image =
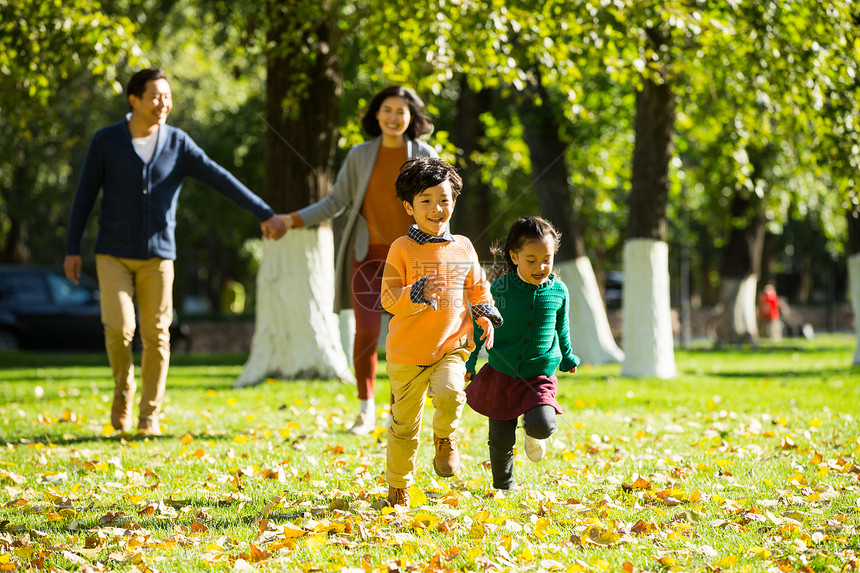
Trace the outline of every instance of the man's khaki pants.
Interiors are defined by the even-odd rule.
[[[407,488],[411,482],[415,465],[423,413],[427,396],[431,398],[435,410],[432,423],[434,435],[442,439],[451,436],[458,427],[466,400],[464,391],[466,367],[465,362],[470,353],[464,348],[458,348],[430,366],[415,366],[388,362],[387,367],[393,401],[391,407],[391,421],[388,432],[386,477],[388,485],[397,488]]]
[[[144,260],[122,258],[101,254],[95,256],[101,297],[101,319],[104,326],[106,348],[115,383],[112,422],[115,429],[128,430],[131,426],[133,401],[136,388],[132,350],[132,341],[136,327],[134,303],[136,299],[138,309],[142,347],[141,370],[141,393],[138,429],[158,428],[158,419],[165,391],[170,354],[169,328],[173,313],[172,290],[174,278],[173,261],[159,258]]]

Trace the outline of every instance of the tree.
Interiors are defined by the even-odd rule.
[[[61,230],[67,213],[61,209],[60,193],[66,190],[72,168],[68,160],[71,150],[79,144],[79,133],[69,128],[69,120],[85,118],[90,111],[93,98],[87,81],[94,77],[117,93],[122,89],[115,78],[126,61],[137,61],[139,49],[132,36],[135,26],[125,17],[112,18],[102,12],[98,3],[92,0],[71,0],[67,2],[40,0],[0,1],[0,217],[0,258],[7,262],[28,262],[34,246],[39,251],[56,252],[56,244],[62,240]],[[35,228],[48,231],[29,234]]]
[[[272,46],[267,55],[266,111],[267,123],[265,196],[278,212],[289,212],[321,199],[331,186],[339,120],[338,113],[342,87],[339,58],[341,35],[339,7],[336,2],[295,1],[271,2],[267,5],[267,44]],[[330,225],[321,225],[316,228],[292,230],[281,242],[264,245],[264,254],[257,281],[258,302],[256,327],[250,356],[235,385],[239,387],[260,383],[267,377],[353,380],[340,340],[337,318],[332,311],[334,300],[334,240]]]
[[[551,102],[550,95],[541,83],[541,74],[537,70],[533,75],[535,84],[520,96],[520,108],[525,130],[525,138],[530,150],[533,164],[532,179],[541,207],[541,213],[560,230],[563,240],[557,255],[556,271],[568,286],[571,298],[570,321],[571,330],[575,333],[576,349],[585,362],[595,364],[619,362],[625,357],[613,338],[593,269],[584,244],[573,209],[573,202],[566,157],[567,144],[562,141],[559,134],[563,119],[553,112],[559,108]]]
[[[723,66],[712,65],[711,97],[688,101],[685,109],[692,119],[686,133],[689,154],[700,157],[699,178],[710,183],[710,201],[725,213],[711,218],[723,226],[712,229],[715,235],[726,234],[722,255],[720,303],[726,308],[721,327],[724,342],[755,341],[756,281],[761,277],[765,229],[777,234],[790,218],[807,218],[806,212],[813,212],[833,239],[839,236],[841,226],[832,219],[840,195],[831,193],[816,162],[824,147],[816,140],[834,130],[824,120],[829,114],[815,113],[824,94],[853,90],[845,84],[846,70],[838,63],[850,56],[845,28],[850,22],[847,3],[802,2],[791,6],[778,3],[745,4],[740,8],[725,11],[724,26],[733,33],[714,46],[723,59]]]

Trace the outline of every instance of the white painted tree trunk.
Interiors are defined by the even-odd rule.
[[[619,363],[624,360],[624,353],[617,345],[611,331],[604,303],[598,286],[590,259],[584,256],[556,264],[555,270],[559,277],[567,286],[570,296],[569,321],[573,350],[585,363],[596,364]]]
[[[857,347],[854,355],[852,364],[856,366],[860,365],[860,253],[849,256],[848,262],[849,280],[851,292],[851,302],[857,333]]]
[[[750,342],[757,343],[759,338],[757,319],[757,304],[756,293],[758,280],[756,274],[750,274],[742,279],[732,278],[723,278],[720,287],[720,301],[723,305],[724,313],[717,331],[719,342],[733,344]]]
[[[622,318],[624,359],[621,376],[632,377],[654,377],[665,379],[675,377],[677,373],[674,355],[674,339],[671,316],[669,271],[668,266],[668,246],[666,242],[649,239],[627,239],[624,248],[624,283],[622,303]]]
[[[255,331],[248,360],[234,385],[237,388],[259,384],[268,378],[285,379],[338,379],[354,382],[341,341],[340,325],[337,315],[332,311],[334,294],[334,244],[332,230],[325,226],[290,230],[280,241],[264,241],[262,262],[257,274],[257,301]]]

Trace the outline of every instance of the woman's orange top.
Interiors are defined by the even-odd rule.
[[[375,164],[361,208],[361,214],[368,224],[370,245],[390,245],[398,238],[405,235],[414,221],[406,212],[401,201],[395,196],[395,182],[401,166],[407,159],[406,146],[395,148],[380,146]]]

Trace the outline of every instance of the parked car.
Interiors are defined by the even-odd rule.
[[[61,269],[26,265],[0,265],[0,351],[23,349],[43,350],[104,350],[104,335],[100,317],[100,295],[96,281],[85,275],[81,277],[79,284],[75,285],[68,280]],[[175,313],[171,329],[171,343],[187,337],[188,327],[179,322]]]
[[[620,308],[622,304],[623,292],[623,283],[624,281],[623,272],[619,271],[607,271],[605,281],[605,295],[604,293],[605,304],[607,308]]]

